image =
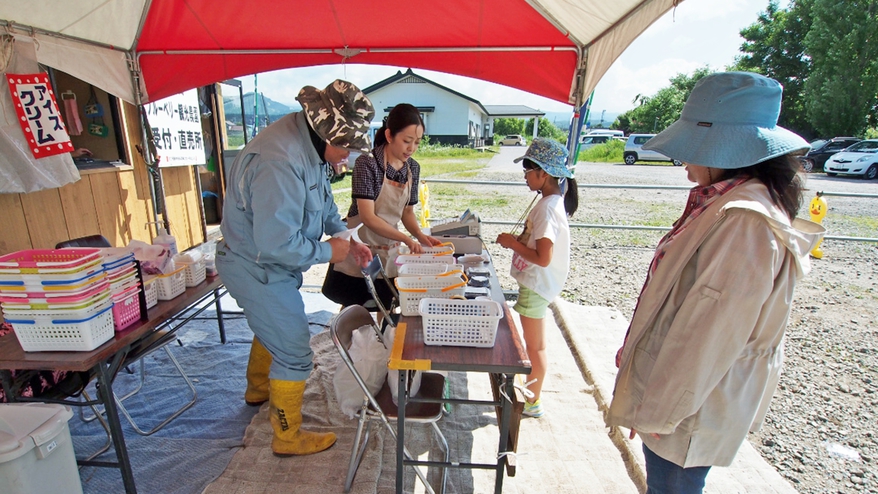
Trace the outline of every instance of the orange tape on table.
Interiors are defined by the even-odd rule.
[[[402,322],[397,325],[396,331],[394,339],[394,343],[388,363],[388,368],[394,370],[418,370],[425,371],[431,369],[431,361],[423,359],[409,360],[403,360],[402,356],[405,340],[407,327],[406,323]]]

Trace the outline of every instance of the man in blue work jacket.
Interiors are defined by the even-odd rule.
[[[306,85],[297,97],[304,110],[283,117],[262,131],[240,151],[229,173],[221,229],[223,240],[217,248],[216,268],[229,292],[243,309],[254,336],[248,365],[245,401],[254,406],[270,401],[270,419],[274,433],[271,450],[279,456],[312,454],[329,448],[337,441],[334,433],[318,433],[301,430],[301,411],[306,380],[312,369],[309,326],[300,292],[304,271],[316,264],[341,262],[350,254],[364,267],[372,258],[368,247],[352,239],[336,238],[320,241],[324,234],[332,235],[347,230],[339,215],[329,183],[330,168],[345,163],[351,151],[370,152],[369,125],[375,113],[371,102],[356,86],[346,81],[337,80],[322,90]]]

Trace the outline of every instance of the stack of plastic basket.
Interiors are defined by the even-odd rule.
[[[198,285],[206,279],[206,259],[200,250],[193,250],[179,254],[174,257],[174,261],[177,266],[184,266],[184,278],[186,287],[193,287]]]
[[[0,304],[6,321],[12,325],[23,350],[31,352],[40,351],[88,351],[94,349],[113,337],[114,330],[110,284],[103,269],[101,251],[95,248],[35,250],[20,251],[0,257]]]
[[[141,319],[141,310],[139,298],[141,290],[141,284],[138,277],[134,254],[125,250],[113,249],[103,249],[103,266],[110,284],[111,296],[114,302],[113,312],[114,318],[114,326],[116,331],[121,331]]]
[[[422,298],[419,304],[419,312],[422,316],[424,344],[429,345],[438,345],[480,347],[494,347],[499,320],[503,317],[503,310],[501,304],[492,300],[457,300],[434,298]]]

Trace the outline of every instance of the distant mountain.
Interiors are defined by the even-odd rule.
[[[266,112],[271,123],[283,116],[301,109],[299,105],[292,107],[282,104],[260,94],[258,98],[258,107],[257,111],[260,119],[260,127],[265,123]],[[241,123],[241,99],[236,95],[223,98],[226,120],[239,124]],[[244,93],[243,99],[244,109],[248,124],[252,124],[254,120],[254,93]]]

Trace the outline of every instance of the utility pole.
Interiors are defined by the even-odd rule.
[[[656,132],[658,116],[655,117],[653,132],[654,133]]]
[[[600,124],[599,123],[599,128],[603,128],[604,126],[604,117],[606,112],[605,108],[603,111],[602,109]]]

